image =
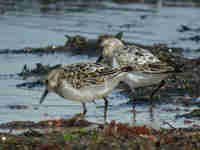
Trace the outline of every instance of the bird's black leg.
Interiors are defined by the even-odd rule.
[[[162,80],[159,84],[157,88],[151,93],[150,98],[151,98],[150,101],[151,99],[150,106],[150,110],[149,110],[150,112],[150,116],[152,120],[154,120],[153,117],[154,119],[153,115],[154,117],[153,107],[154,109],[153,98],[154,94],[159,91],[161,87],[162,87],[166,84],[165,80]]]
[[[166,84],[165,80],[162,80],[159,84],[157,88],[152,92],[150,98],[152,99],[155,93],[159,91],[161,87],[162,87]]]
[[[133,121],[136,121],[136,101],[135,101],[137,96],[136,93],[135,89],[131,89],[132,92],[131,93],[133,98],[132,103],[132,107],[133,117]]]
[[[152,100],[155,93],[159,91],[161,87],[162,87],[166,84],[165,80],[162,80],[159,84],[157,88],[152,92],[150,96],[151,100],[151,106],[150,110],[152,111],[153,109],[153,104]]]
[[[133,99],[133,106],[132,104],[133,111],[132,109],[133,113],[133,120],[136,121],[136,110],[135,101]]]
[[[87,112],[86,104],[83,102],[82,101],[83,110],[83,114],[84,116]]]
[[[102,98],[104,99],[104,121],[108,120],[107,119],[107,111],[108,105],[108,101],[106,97]]]

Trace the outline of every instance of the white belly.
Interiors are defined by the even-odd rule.
[[[73,88],[72,86],[66,83],[65,83],[63,87],[56,90],[56,93],[60,96],[66,99],[73,100],[71,101],[87,102],[92,101],[98,99],[102,99],[104,97],[108,96],[108,94],[110,94],[114,88],[118,85],[119,81],[114,81],[110,82],[106,82],[102,84],[88,87],[86,87],[78,89]]]
[[[124,82],[128,84],[131,88],[135,88],[148,86],[152,85],[157,84],[167,76],[167,74],[150,74],[139,72],[131,72],[130,74],[129,72],[124,80]]]

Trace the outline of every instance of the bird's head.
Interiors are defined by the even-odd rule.
[[[124,46],[122,42],[123,41],[118,40],[120,39],[114,38],[110,38],[103,40],[100,44],[101,49],[102,47],[102,53],[103,57],[107,57],[110,58],[114,56],[114,52],[118,50],[119,49]]]
[[[40,99],[40,105],[44,100],[46,96],[47,96],[49,92],[55,92],[57,88],[59,85],[59,79],[62,78],[63,74],[64,76],[64,71],[65,70],[61,69],[57,68],[59,69],[54,69],[51,71],[43,82],[45,86],[45,92],[44,90],[43,94]]]

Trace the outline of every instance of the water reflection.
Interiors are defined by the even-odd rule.
[[[186,1],[180,0],[181,1],[165,0],[166,1],[160,0],[112,0],[108,1],[104,0],[26,0],[28,1],[22,0],[9,0],[5,1],[0,1],[0,14],[3,14],[8,11],[15,11],[22,12],[30,10],[41,13],[58,12],[87,12],[91,9],[102,9],[109,8],[107,4],[106,6],[105,3],[110,3],[112,2],[118,4],[139,4],[152,4],[157,7],[160,8],[163,6],[199,6],[199,2],[198,0],[194,1],[184,0]]]
[[[19,48],[34,46],[32,47],[47,46],[50,40],[50,44],[61,43],[57,41],[64,40],[63,35],[66,34],[80,34],[89,38],[95,38],[100,34],[106,33],[114,34],[123,31],[124,33],[124,40],[127,40],[144,44],[166,43],[170,46],[184,47],[194,48],[199,47],[197,43],[181,41],[181,36],[186,37],[191,33],[185,33],[181,34],[176,31],[183,25],[189,25],[195,28],[199,26],[198,20],[200,20],[199,9],[191,7],[185,11],[185,8],[179,7],[175,7],[178,2],[158,0],[147,1],[137,1],[131,0],[131,3],[119,3],[113,0],[108,1],[94,0],[96,1],[88,0],[76,0],[72,1],[60,0],[53,0],[49,1],[43,0],[28,1],[20,0],[15,1],[13,0],[7,1],[0,1],[0,19],[2,20],[0,26],[0,32],[5,35],[0,41],[2,43],[0,49],[9,48]],[[24,32],[24,36],[32,38],[23,38],[23,37],[16,39],[11,35],[13,34],[19,35]],[[35,37],[35,32],[42,33],[40,37]],[[172,6],[169,4],[174,4],[174,8],[164,6]],[[12,45],[6,41],[13,41]],[[185,5],[193,2],[186,2]],[[45,41],[45,36],[48,39]],[[8,32],[12,30],[12,33]]]
[[[102,8],[103,6],[100,0],[95,0],[91,1],[89,0],[85,1],[81,0],[42,0],[34,0],[36,1],[29,0],[25,1],[19,0],[10,0],[6,1],[1,1],[0,4],[0,9],[1,14],[2,14],[8,11],[12,11],[23,12],[31,10],[31,11],[36,12],[42,13],[57,12],[87,12],[89,8]]]

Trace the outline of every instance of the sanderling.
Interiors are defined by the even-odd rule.
[[[97,61],[99,63],[101,62],[111,66],[114,68],[126,66],[130,66],[133,67],[134,72],[128,72],[126,76],[124,82],[129,85],[130,89],[134,91],[135,88],[148,86],[160,83],[160,84],[157,89],[152,92],[151,97],[159,90],[164,83],[164,79],[168,77],[170,73],[175,72],[176,69],[165,62],[161,61],[161,60],[146,49],[144,49],[134,45],[125,45],[119,40],[115,38],[111,38],[109,39],[105,39],[100,45],[103,49],[102,54]]]
[[[158,83],[170,73],[176,70],[175,69],[175,68],[160,60],[149,51],[145,49],[132,45],[125,46],[121,41],[115,38],[105,39],[101,44],[103,48],[102,56],[96,61],[99,62],[103,60],[105,64],[112,66],[114,68],[125,66],[129,66],[133,67],[134,71],[135,72],[129,73],[127,75],[127,82],[125,79],[125,81],[131,88],[135,88],[140,87],[156,84]]]
[[[83,107],[83,115],[85,115],[87,111],[86,104],[84,103],[88,102],[91,102],[98,99],[104,99],[105,103],[104,112],[104,119],[106,119],[107,109],[108,102],[106,98],[119,83],[120,81],[124,80],[125,75],[130,71],[132,71],[132,67],[113,68],[106,66],[102,64],[92,63],[80,63],[76,64],[64,65],[52,70],[44,81],[45,87],[46,87],[44,92],[40,100],[40,104],[42,103],[49,92],[54,92],[60,96],[66,99],[68,99],[74,101],[81,102]]]

